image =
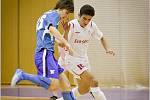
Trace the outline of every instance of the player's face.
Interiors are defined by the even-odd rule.
[[[91,20],[92,18],[92,16],[88,15],[81,15],[83,16],[79,16],[79,22],[82,28],[83,26],[83,28],[86,27]]]
[[[60,12],[60,14],[61,20],[65,19],[69,17],[69,11],[65,9],[62,9]]]

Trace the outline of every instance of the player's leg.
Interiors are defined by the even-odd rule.
[[[60,86],[62,90],[62,94],[64,99],[69,100],[75,100],[75,98],[71,90],[71,87],[68,79],[65,74],[66,73],[61,73],[60,76],[59,81],[60,79]]]
[[[35,53],[34,59],[37,71],[37,74],[44,77],[48,77],[49,78],[50,77],[49,72],[47,69],[51,70],[51,69],[47,67],[51,67],[53,64],[50,65],[50,63],[47,63],[51,61],[47,59],[53,59],[53,58],[52,54],[51,57],[49,53],[51,52],[49,52],[45,49],[43,49],[40,51]],[[58,95],[58,90],[54,91],[52,91],[52,95],[53,94],[51,98],[50,96],[50,99],[55,100],[57,99]]]
[[[98,81],[94,79],[93,79],[91,83],[91,87],[90,91],[93,96],[95,99],[96,100],[107,100],[103,92],[103,90],[102,92],[98,85]]]
[[[60,75],[59,76],[60,86],[62,90],[62,94],[64,98],[65,98],[67,94],[65,93],[71,94],[72,98],[74,98],[73,93],[72,94],[70,83],[66,75],[66,70],[67,71],[65,68],[65,61],[66,60],[62,59],[62,55],[61,58],[60,56],[58,60],[59,66],[59,70]],[[61,67],[60,66],[64,66],[63,67],[65,70],[65,72],[61,73],[60,74],[61,70]],[[63,99],[61,98],[63,97],[59,98],[59,99]]]
[[[36,84],[37,85],[38,85],[46,89],[54,90],[58,88],[58,80],[52,79],[51,79],[37,75],[29,74],[25,72],[24,73],[21,69],[17,69],[13,77],[11,82],[11,86],[15,86],[17,84],[21,81],[23,80],[27,80]]]
[[[98,86],[98,81],[93,78],[92,77],[91,84],[90,92],[95,99],[96,100],[106,100],[106,98],[103,92],[103,90],[102,92]],[[77,97],[81,96],[81,92],[80,94],[79,89],[81,91],[85,91],[85,93],[87,88],[88,90],[88,86],[84,84],[84,82],[82,80],[78,79],[77,78],[78,85],[79,86],[73,89],[73,94],[74,92]],[[84,86],[81,85],[83,84]]]
[[[72,73],[75,77],[77,76],[81,79],[80,81],[80,85],[78,85],[78,87],[73,89],[73,93],[76,98],[77,98],[86,93],[89,92],[90,88],[90,85],[92,78],[91,74],[88,72],[87,63],[86,59],[75,57],[68,55],[66,55],[66,60],[65,58],[66,64],[66,69]]]
[[[65,76],[64,71],[65,70],[61,67],[60,66],[58,63],[58,62],[55,58],[53,54],[49,53],[48,53],[47,57],[48,58],[46,59],[51,61],[47,61],[47,67],[48,65],[47,69],[48,67],[47,72],[47,77],[51,77],[61,80],[59,79],[63,80],[65,81],[63,81],[65,85],[63,86],[61,86],[63,91],[62,90],[63,99],[66,100],[75,100],[75,98],[73,96],[71,90],[70,92],[70,87],[69,82]]]
[[[93,77],[88,71],[84,71],[80,76],[81,79],[79,80],[78,78],[78,87],[74,88],[73,90],[73,94],[74,94],[76,98],[78,98],[83,95],[89,92],[90,90],[91,80],[92,82]]]

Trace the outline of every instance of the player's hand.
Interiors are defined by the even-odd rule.
[[[67,50],[72,57],[73,55],[73,49],[69,46],[71,45],[67,45],[67,46],[63,43],[58,43],[58,47],[59,46],[63,48],[65,48],[66,52]]]
[[[66,49],[69,53],[72,57],[73,55],[73,50],[68,42],[66,45]]]
[[[65,46],[66,50],[69,50],[71,47],[69,43],[66,43]]]
[[[115,56],[115,52],[111,49],[109,49],[105,52],[108,54]]]

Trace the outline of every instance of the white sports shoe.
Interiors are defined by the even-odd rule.
[[[22,72],[24,72],[20,69],[17,69],[11,81],[11,87],[15,87],[16,84],[21,80],[22,80],[21,76],[22,78]]]

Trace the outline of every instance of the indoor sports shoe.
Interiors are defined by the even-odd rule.
[[[59,99],[55,96],[52,96],[51,98],[50,96],[50,100],[55,100]]]
[[[22,72],[24,72],[20,69],[17,69],[11,81],[11,87],[14,87],[18,82],[22,80]]]

